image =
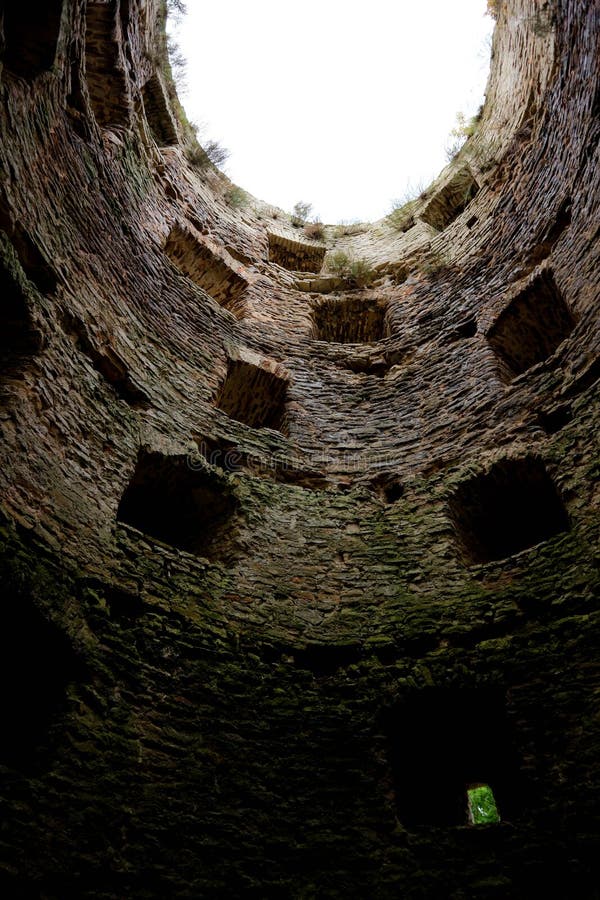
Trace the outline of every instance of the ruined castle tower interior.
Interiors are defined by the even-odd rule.
[[[195,142],[170,78],[163,0],[1,0],[0,5],[0,594],[1,598],[0,895],[7,900],[218,898],[465,900],[600,898],[599,462],[597,405],[600,378],[599,267],[600,3],[596,0],[502,0],[489,4],[496,18],[486,102],[474,132],[437,178],[401,215],[363,226],[310,228],[232,185]]]

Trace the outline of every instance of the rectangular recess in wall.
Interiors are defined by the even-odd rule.
[[[41,335],[33,327],[29,305],[29,301],[24,291],[23,285],[19,284],[15,274],[4,263],[0,263],[0,373],[5,374],[11,370],[16,362],[24,357],[32,354],[39,350],[41,342]]]
[[[62,323],[66,333],[70,335],[79,350],[88,357],[94,367],[113,388],[117,396],[135,408],[149,408],[150,401],[144,390],[135,381],[126,362],[106,340],[99,340],[94,337],[91,331],[78,316],[69,311],[64,311],[62,318]]]
[[[386,716],[386,729],[389,741],[391,769],[399,821],[407,828],[422,827],[443,827],[473,824],[469,806],[469,792],[476,785],[485,785],[490,788],[504,818],[518,815],[520,801],[518,764],[502,691],[491,688],[465,688],[427,687],[393,707]]]
[[[545,269],[512,299],[488,331],[486,336],[492,348],[502,362],[504,372],[508,368],[509,377],[518,375],[550,356],[570,334],[577,322],[557,286],[551,270]]]
[[[545,541],[569,528],[569,520],[560,496],[541,459],[533,456],[516,459],[505,459],[498,462],[487,472],[470,478],[459,485],[449,501],[450,513],[455,525],[459,545],[467,562],[480,563],[503,559]]]
[[[361,297],[326,297],[317,301],[312,307],[313,331],[313,338],[317,340],[342,343],[374,343],[386,337],[385,320],[387,302],[381,300]]]
[[[243,296],[248,286],[248,282],[207,246],[199,241],[191,232],[178,225],[171,230],[165,246],[165,252],[173,264],[221,306],[226,309],[239,319],[243,318],[246,312],[246,305]]]
[[[48,295],[54,293],[57,288],[57,275],[36,243],[22,226],[12,220],[10,216],[0,209],[0,228],[10,243],[21,267],[28,280],[42,293]],[[5,242],[0,233],[0,245]]]
[[[289,270],[316,273],[320,272],[326,252],[326,247],[322,245],[309,244],[293,240],[282,235],[269,232],[268,236],[269,246],[269,260]]]
[[[36,0],[4,0],[0,4],[0,14],[3,18],[4,46],[3,63],[5,67],[17,76],[30,80],[43,72],[51,69],[55,61],[58,39],[60,32],[63,3],[62,0],[45,0],[41,3]]]
[[[0,229],[0,374],[4,377],[19,369],[25,358],[39,352],[43,344],[43,334],[35,322],[36,284],[32,283],[30,276],[39,276],[40,284],[48,287],[53,285],[44,268],[40,274],[36,265],[42,257],[35,256],[36,245],[27,241],[23,243],[19,240],[20,234],[15,231],[10,237]],[[24,272],[24,264],[29,268]]]
[[[95,118],[102,127],[120,126],[127,127],[131,116],[131,104],[124,65],[120,48],[120,27],[117,17],[118,4],[112,0],[88,0],[86,8],[85,54],[86,78],[91,103]]]
[[[230,359],[228,367],[227,375],[221,387],[216,404],[218,408],[231,418],[254,428],[266,427],[282,431],[285,418],[285,405],[288,380],[265,368],[239,359]]]
[[[445,229],[466,208],[478,191],[479,187],[469,167],[465,166],[456,172],[448,182],[438,191],[434,195],[419,214],[420,219],[440,231]]]
[[[3,578],[2,584],[3,606],[0,634],[0,707],[2,711],[2,739],[0,743],[0,762],[8,767],[26,771],[33,767],[37,769],[48,760],[53,743],[52,728],[64,713],[67,703],[67,690],[69,683],[81,679],[84,669],[67,635],[34,600],[23,584],[24,570],[18,570],[18,585],[13,586]]]
[[[178,143],[178,138],[176,124],[170,109],[164,85],[158,75],[155,74],[148,79],[143,88],[142,93],[146,118],[155,140],[159,147],[174,145]]]
[[[139,455],[134,473],[121,499],[117,516],[119,522],[130,525],[149,536],[180,549],[205,558],[223,560],[231,555],[233,536],[232,520],[239,503],[225,484],[221,484],[216,477],[207,472],[190,468],[188,456],[171,456],[144,450]]]

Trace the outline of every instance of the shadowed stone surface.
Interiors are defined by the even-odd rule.
[[[119,504],[118,519],[163,542],[199,556],[226,557],[232,531],[232,518],[237,504],[227,486],[209,473],[196,470],[192,459],[185,457],[166,457],[156,453],[141,453],[133,476]]]
[[[217,400],[217,407],[231,418],[244,423],[253,428],[267,427],[277,429],[281,428],[285,414],[286,379],[268,369],[242,360],[234,359],[229,362],[227,376],[220,390]]]
[[[556,285],[551,271],[547,270],[541,273],[513,299],[500,315],[488,333],[488,340],[500,358],[515,376],[551,355],[569,335],[575,326],[575,320]]]
[[[183,228],[176,226],[171,232],[165,246],[165,252],[176,266],[220,305],[232,312],[239,318],[243,317],[246,309],[242,296],[248,286],[247,282],[204,244]]]
[[[469,167],[464,167],[453,173],[451,177],[424,207],[420,213],[420,219],[438,230],[444,230],[469,204],[477,192],[478,186]]]
[[[177,143],[177,134],[175,122],[165,94],[165,89],[158,75],[154,74],[148,80],[142,90],[145,114],[153,135],[159,146],[169,146]]]
[[[325,247],[312,244],[303,243],[292,238],[270,232],[268,236],[269,244],[269,260],[285,268],[297,271],[318,273],[321,269],[326,250]]]
[[[62,13],[62,0],[47,0],[42,4],[26,0],[15,4],[9,0],[4,0],[0,5],[0,13],[3,18],[3,30],[4,46],[3,65],[17,76],[30,80],[45,71],[51,69],[54,63]]]
[[[313,308],[314,338],[318,340],[345,343],[374,343],[385,337],[385,320],[386,304],[384,299],[341,297],[331,298],[327,297],[320,300]]]

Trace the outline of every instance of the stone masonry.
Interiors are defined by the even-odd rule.
[[[286,213],[252,197],[234,205],[229,182],[196,149],[170,80],[164,38],[165,6],[158,0],[53,0],[45,4],[0,2],[0,563],[2,696],[0,894],[9,899],[234,898],[467,900],[600,897],[599,460],[599,7],[597,0],[500,0],[485,107],[476,132],[411,208],[402,228],[386,219],[347,230],[325,225],[322,239],[308,236]],[[501,821],[480,827],[468,823],[466,788],[482,782],[493,788]],[[368,277],[350,277],[330,265],[340,252],[366,266]]]

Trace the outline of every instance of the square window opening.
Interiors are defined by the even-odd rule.
[[[507,819],[518,816],[521,793],[518,762],[508,721],[503,692],[492,688],[463,689],[443,688],[427,688],[392,709],[386,716],[386,728],[389,740],[391,770],[399,821],[407,828],[467,825],[471,822],[470,804],[475,804],[480,795],[468,793],[482,784],[492,793],[496,814],[499,808]],[[491,804],[483,804],[487,815],[492,818]],[[473,816],[479,816],[473,805]]]
[[[533,282],[517,295],[500,315],[487,334],[488,341],[501,362],[503,375],[508,381],[552,355],[562,342],[568,338],[576,324],[576,320],[561,294],[550,271],[546,270],[536,277]]]
[[[521,459],[499,461],[487,473],[476,476],[460,485],[449,501],[450,513],[455,525],[459,545],[467,562],[480,563],[503,559],[545,541],[569,528],[568,516],[556,487],[541,460],[534,456]]]
[[[369,344],[378,342],[386,337],[386,319],[387,305],[385,301],[353,297],[339,299],[333,297],[324,299],[313,306],[313,339],[337,343]]]
[[[217,408],[233,419],[254,428],[268,427],[285,433],[285,422],[287,383],[286,379],[263,368],[240,360],[230,360],[227,375],[217,398]]]

